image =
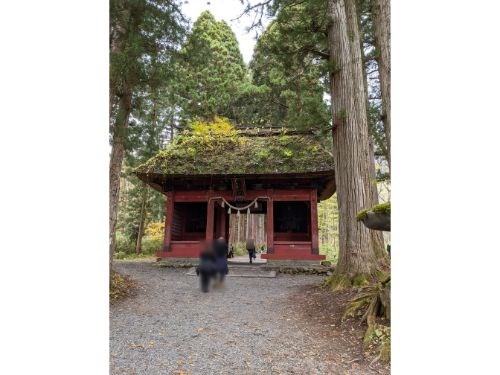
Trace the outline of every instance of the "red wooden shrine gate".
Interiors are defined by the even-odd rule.
[[[228,238],[229,222],[229,215],[226,208],[222,207],[222,198],[229,202],[241,201],[250,202],[257,198],[259,210],[266,214],[267,246],[267,254],[262,254],[262,258],[273,260],[292,260],[319,261],[325,259],[325,255],[319,255],[317,203],[318,199],[317,190],[312,188],[304,189],[278,189],[246,190],[242,196],[235,197],[234,191],[216,191],[212,190],[190,191],[166,191],[166,222],[163,249],[156,254],[160,258],[197,258],[205,243],[221,236]]]

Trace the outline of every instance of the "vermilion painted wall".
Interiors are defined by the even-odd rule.
[[[267,237],[268,241],[267,246],[268,250],[267,254],[262,254],[262,258],[266,259],[315,260],[322,260],[326,257],[318,254],[318,229],[317,206],[317,193],[315,189],[280,190],[269,189],[265,190],[251,190],[246,192],[245,200],[250,201],[258,197],[267,200]],[[219,222],[214,222],[215,197],[223,197],[229,201],[233,200],[232,191],[180,191],[180,192],[167,192],[165,236],[163,249],[157,252],[157,257],[168,258],[197,258],[206,241],[212,240],[214,236],[226,232],[225,223],[221,218]],[[306,235],[282,233],[273,234],[273,202],[280,201],[310,201],[311,215],[310,235]],[[174,219],[174,202],[208,202],[207,229],[205,239],[194,240],[183,237],[184,241],[178,240],[178,228],[170,226]],[[172,240],[172,230],[174,229],[176,241]]]

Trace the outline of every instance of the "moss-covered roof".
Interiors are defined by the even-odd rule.
[[[284,132],[278,135],[255,136],[236,131],[231,131],[224,134],[185,132],[174,140],[170,146],[137,168],[135,173],[142,174],[155,174],[175,176],[220,175],[261,175],[284,174],[304,174],[322,172],[329,172],[333,175],[334,166],[332,154],[323,147],[314,135],[296,134],[291,135]]]

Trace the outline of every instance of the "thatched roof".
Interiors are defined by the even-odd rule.
[[[225,176],[304,174],[334,175],[333,155],[321,145],[318,138],[311,134],[283,133],[277,134],[251,134],[239,131],[228,135],[198,134],[187,132],[176,138],[170,146],[137,168],[136,173],[141,176],[154,175],[173,176],[201,176],[214,175]]]

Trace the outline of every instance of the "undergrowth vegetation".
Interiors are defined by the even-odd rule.
[[[378,354],[377,358],[385,362],[390,361],[390,290],[391,280],[390,275],[384,275],[380,274],[378,282],[367,285],[360,288],[358,294],[349,302],[344,313],[343,319],[349,317],[358,317],[367,324],[367,329],[364,336],[364,341],[365,345],[376,351]]]
[[[163,243],[164,227],[164,223],[152,222],[145,228],[145,234],[142,239],[142,250],[140,254],[136,254],[136,241],[128,237],[121,232],[117,232],[116,239],[116,250],[114,255],[115,259],[121,260],[137,258],[145,258],[153,256],[156,252],[161,249]]]
[[[332,265],[336,265],[338,260],[338,247],[330,243],[326,243],[324,244],[320,244],[320,246],[319,253],[326,256],[326,260],[330,262],[331,262]]]

